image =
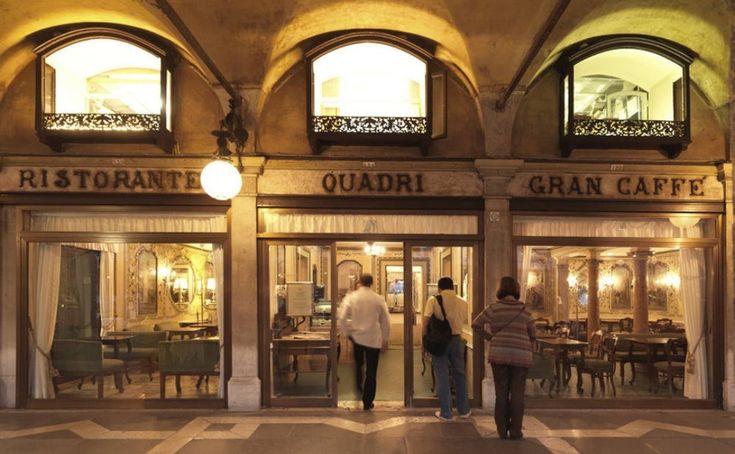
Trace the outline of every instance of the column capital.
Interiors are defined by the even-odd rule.
[[[635,249],[631,254],[631,255],[634,259],[635,260],[642,260],[644,261],[653,256],[653,252],[649,249]]]
[[[483,193],[485,197],[508,197],[508,184],[517,172],[524,164],[524,160],[502,159],[479,159],[475,161],[475,166],[479,174],[483,181]]]

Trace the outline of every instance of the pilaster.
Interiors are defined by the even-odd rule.
[[[257,194],[257,178],[262,172],[264,158],[249,157],[244,160],[245,169],[243,173],[243,187],[240,194],[232,200],[231,213],[231,257],[232,268],[230,287],[231,293],[231,356],[232,360],[231,377],[228,383],[228,407],[232,410],[249,411],[258,410],[261,406],[261,384],[258,374],[258,311],[257,212],[256,198]]]
[[[633,333],[640,334],[645,334],[649,332],[648,288],[647,283],[647,266],[648,260],[652,254],[650,250],[637,250],[633,253],[634,263],[634,273],[635,279],[633,305]]]
[[[494,301],[494,294],[501,277],[514,274],[512,268],[512,222],[510,210],[510,197],[508,193],[508,184],[516,172],[524,163],[520,160],[502,160],[485,159],[475,161],[475,165],[483,181],[483,196],[485,200],[484,225],[484,278],[485,298],[478,298],[487,304]],[[492,370],[487,362],[483,360],[485,367],[485,372],[482,384],[483,408],[489,410],[495,407],[495,391],[492,376]],[[488,347],[486,343],[485,352]]]

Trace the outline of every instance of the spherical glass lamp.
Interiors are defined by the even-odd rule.
[[[242,185],[242,181],[241,174],[233,164],[226,160],[217,159],[208,164],[203,168],[200,178],[202,186],[206,193],[211,197],[218,200],[228,200],[236,196],[240,192]]]

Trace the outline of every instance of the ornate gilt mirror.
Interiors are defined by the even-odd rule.
[[[183,256],[179,256],[174,259],[168,276],[166,281],[168,294],[173,306],[179,311],[183,311],[187,309],[193,300],[196,292],[196,276],[191,261],[187,258]]]
[[[215,310],[217,307],[216,288],[217,284],[215,276],[214,264],[210,261],[206,261],[203,269],[202,290],[202,302],[205,309],[211,310]]]
[[[158,308],[157,304],[158,288],[158,261],[154,252],[145,248],[140,248],[136,255],[136,279],[135,292],[137,315],[156,315]]]

